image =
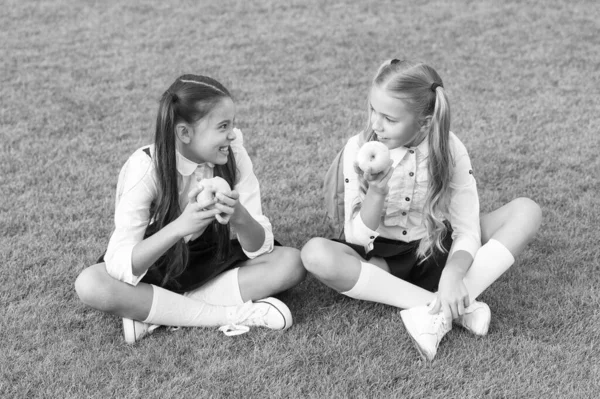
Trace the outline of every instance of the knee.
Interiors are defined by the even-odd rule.
[[[304,280],[306,276],[306,271],[303,266],[300,256],[300,252],[298,249],[289,247],[280,247],[279,249],[281,253],[279,261],[282,267],[281,270],[283,270],[285,275],[285,279],[290,282],[290,285],[293,286],[298,284]]]
[[[331,253],[332,252],[329,247],[331,242],[324,238],[311,238],[304,246],[301,251],[301,256],[302,262],[307,271],[316,276],[324,277],[333,274],[336,264]]]
[[[533,235],[538,231],[542,221],[542,211],[540,206],[534,201],[529,198],[524,197],[520,197],[512,201],[512,204],[515,209],[515,213],[518,218],[526,224],[525,228]]]
[[[105,283],[107,277],[110,278],[104,270],[103,274],[103,265],[94,265],[83,270],[79,275],[74,283],[76,292],[80,300],[86,305],[97,309],[106,311],[109,306],[111,297],[112,296],[107,288],[108,284]]]

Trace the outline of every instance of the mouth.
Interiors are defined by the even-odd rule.
[[[224,153],[222,154],[228,155],[229,151],[229,146],[222,146],[224,147],[219,147],[219,152]]]

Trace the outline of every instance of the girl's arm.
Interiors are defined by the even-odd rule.
[[[381,219],[381,215],[385,200],[385,196],[383,192],[387,193],[387,180],[378,186],[378,190],[374,187],[377,183],[370,182],[370,187],[365,195],[363,195],[360,188],[359,177],[355,167],[357,153],[360,149],[359,136],[357,135],[349,139],[344,149],[343,156],[344,194],[344,212],[345,216],[344,231],[346,241],[356,244],[365,246],[365,250],[368,251],[372,249],[374,240],[380,235],[377,231]],[[353,212],[356,208],[357,203],[359,212]]]
[[[122,168],[118,179],[114,221],[115,227],[108,244],[104,258],[108,274],[114,278],[135,286],[143,277],[144,273],[133,273],[132,258],[133,249],[139,242],[143,241],[150,216],[150,206],[157,193],[157,186],[153,176],[154,167],[151,157],[140,148],[128,160]]]
[[[247,152],[243,146],[243,136],[240,130],[236,128],[236,138],[231,145],[235,157],[238,173],[237,181],[230,198],[218,194],[216,208],[231,215],[229,222],[235,232],[245,254],[251,259],[273,250],[274,242],[271,223],[267,217],[263,215],[259,182],[253,171],[253,164]]]
[[[265,242],[266,233],[265,229],[239,201],[239,195],[237,191],[233,191],[229,198],[219,193],[217,197],[221,203],[216,206],[223,212],[227,212],[227,208],[221,205],[228,201],[234,200],[232,215],[230,221],[232,228],[236,231],[238,239],[243,249],[251,253],[260,250]]]
[[[464,146],[454,135],[453,146],[453,153],[455,165],[451,175],[450,192],[450,201],[448,219],[453,229],[453,242],[448,259],[440,280],[438,293],[443,306],[447,306],[447,311],[451,311],[454,318],[462,313],[462,307],[468,306],[470,299],[463,281],[464,277],[472,263],[476,252],[481,245],[481,236],[479,216],[479,202],[476,184],[473,174],[470,159]]]
[[[117,187],[117,195],[115,207],[115,228],[111,236],[104,258],[108,274],[114,278],[135,286],[144,276],[148,268],[169,248],[180,238],[196,231],[204,230],[207,217],[211,222],[215,217],[210,213],[203,213],[198,210],[199,205],[194,203],[196,207],[188,205],[182,215],[175,221],[166,226],[151,237],[144,238],[150,220],[150,207],[157,195],[157,186],[154,175],[154,166],[151,157],[140,149],[131,156],[121,170]],[[197,194],[198,190],[189,194]]]
[[[366,251],[373,249],[373,243],[379,234],[377,230],[381,221],[381,215],[388,190],[389,179],[394,171],[390,168],[384,172],[374,176],[370,175],[364,176],[370,181],[366,194],[361,191],[359,177],[356,167],[356,157],[360,147],[359,134],[350,138],[344,148],[343,164],[344,184],[344,234],[347,241],[354,244],[363,245]],[[357,207],[359,212],[353,212]]]
[[[133,247],[132,254],[132,268],[133,274],[137,276],[144,275],[149,268],[170,248],[185,236],[196,233],[201,235],[219,212],[219,210],[214,208],[207,210],[203,210],[214,203],[211,201],[200,204],[196,202],[196,198],[202,189],[194,188],[188,193],[188,203],[185,209],[178,218],[165,226],[154,234],[138,243]]]
[[[361,205],[360,214],[363,222],[370,230],[377,230],[381,220],[381,216],[386,197],[389,191],[388,183],[392,175],[393,171],[391,166],[392,162],[391,160],[387,169],[382,172],[375,175],[368,173],[364,173],[364,176],[368,183],[368,187],[366,195]]]

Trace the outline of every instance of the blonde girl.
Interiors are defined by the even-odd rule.
[[[323,283],[349,297],[383,303],[404,309],[401,313],[402,319],[422,358],[432,361],[442,338],[452,327],[452,321],[477,335],[486,335],[490,323],[491,313],[488,305],[475,299],[508,269],[539,228],[541,220],[540,207],[530,199],[519,198],[480,218],[476,183],[467,149],[450,129],[450,107],[442,79],[434,69],[426,64],[395,59],[382,63],[374,77],[368,96],[369,109],[367,128],[347,141],[343,155],[345,223],[345,241],[313,238],[302,248],[301,255],[305,268]],[[390,151],[391,162],[383,172],[372,174],[370,170],[361,171],[356,164],[357,154],[363,143],[374,140],[384,143]]]

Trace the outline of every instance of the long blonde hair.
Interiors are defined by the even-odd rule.
[[[428,139],[428,165],[429,183],[426,196],[424,211],[424,220],[427,231],[427,236],[421,240],[418,250],[418,255],[422,261],[432,256],[436,249],[441,252],[445,252],[442,242],[448,229],[444,222],[443,214],[448,212],[449,204],[450,164],[453,162],[449,146],[450,126],[451,118],[449,102],[441,78],[433,68],[423,63],[395,60],[387,60],[380,66],[372,82],[372,86],[376,86],[384,90],[393,97],[402,100],[406,106],[413,114],[421,125],[426,127],[425,135]],[[360,144],[377,139],[372,127],[370,116],[370,105],[366,126],[360,135]],[[366,180],[359,175],[360,189],[364,196],[368,187]],[[361,204],[354,204],[353,213],[359,210]]]

